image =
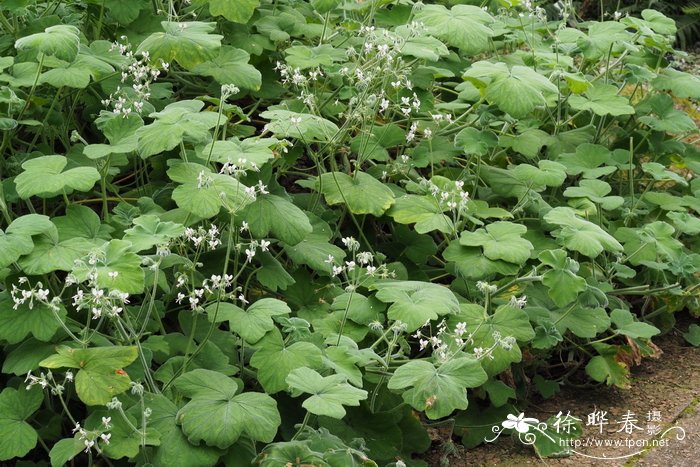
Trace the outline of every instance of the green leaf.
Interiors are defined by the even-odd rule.
[[[35,429],[25,421],[39,408],[43,400],[43,392],[37,388],[26,390],[22,388],[18,390],[7,386],[0,394],[0,461],[6,461],[18,457],[23,457],[36,446],[38,437]]]
[[[687,113],[676,109],[672,97],[667,94],[657,94],[652,97],[637,107],[637,114],[641,114],[644,116],[639,117],[639,121],[647,125],[654,130],[676,134],[692,132],[696,130],[697,126],[693,120]],[[652,113],[656,115],[643,115]]]
[[[520,164],[509,170],[514,174],[516,178],[529,185],[535,188],[542,186],[553,187],[557,187],[562,185],[566,179],[566,167],[557,162],[546,160],[542,160],[538,162],[538,168],[528,164]]]
[[[104,405],[115,396],[124,392],[130,388],[131,379],[123,369],[137,359],[138,352],[136,347],[101,347],[78,349],[61,346],[56,349],[57,353],[40,362],[41,366],[52,369],[65,367],[80,369],[75,377],[75,387],[79,398],[87,405]]]
[[[508,305],[504,305],[497,308],[493,315],[488,315],[481,305],[462,303],[460,307],[460,312],[448,320],[448,325],[453,328],[458,323],[462,322],[466,324],[467,331],[473,334],[473,348],[480,347],[485,350],[495,345],[497,336],[501,338],[512,337],[517,341],[527,343],[536,336],[528,316],[523,310]],[[495,375],[509,367],[511,363],[521,361],[522,355],[518,345],[514,344],[509,348],[505,348],[499,343],[491,354],[493,358],[486,358],[481,361],[484,370],[490,375]]]
[[[49,198],[65,192],[75,191],[89,191],[100,178],[99,172],[93,167],[77,167],[63,171],[69,161],[66,157],[58,155],[36,157],[21,164],[24,171],[15,178],[17,192],[22,199],[27,199],[32,196],[38,196],[44,198]]]
[[[543,147],[551,145],[557,140],[548,133],[536,128],[529,128],[524,130],[516,136],[504,135],[499,136],[498,141],[499,146],[504,147],[510,147],[515,151],[531,159],[537,158],[538,155]],[[542,162],[551,162],[542,159],[539,164],[542,169]]]
[[[25,273],[35,275],[46,274],[57,270],[66,271],[71,271],[74,267],[75,261],[85,255],[85,252],[90,250],[104,241],[93,242],[83,238],[68,238],[64,240],[60,240],[58,233],[54,231],[42,235],[35,240],[35,247],[31,253],[21,258],[18,263]]]
[[[105,122],[100,127],[110,144],[90,144],[84,147],[83,152],[89,159],[97,159],[105,157],[111,154],[128,154],[137,150],[138,138],[135,132],[143,126],[143,121],[139,116],[131,114],[126,118],[120,115],[109,119]]]
[[[627,115],[635,114],[634,108],[629,105],[629,99],[624,96],[618,95],[618,89],[615,85],[600,84],[594,85],[581,95],[572,95],[569,99],[569,103],[572,108],[576,110],[589,111],[601,116],[610,115],[614,116]]]
[[[400,49],[400,53],[405,56],[408,56],[433,62],[437,62],[442,57],[449,55],[449,50],[443,42],[430,36],[416,35],[412,33],[407,25],[396,27],[395,32],[404,39],[403,45]]]
[[[516,399],[516,394],[514,389],[500,380],[490,379],[482,387],[488,394],[490,402],[495,407],[499,407],[505,405],[509,399]]]
[[[160,435],[161,445],[156,448],[155,455],[152,461],[155,465],[166,465],[172,467],[210,467],[216,464],[217,460],[220,456],[220,451],[202,444],[198,446],[191,444],[182,432],[177,420],[178,407],[166,397],[160,394],[154,394],[146,392],[144,396],[147,406],[153,411],[149,421],[149,426],[153,427]]]
[[[325,350],[324,366],[331,369],[337,374],[347,379],[347,381],[356,386],[362,387],[363,383],[363,374],[357,366],[362,357],[355,352],[345,347],[330,347]]]
[[[243,433],[253,441],[271,442],[274,438],[281,421],[276,401],[266,394],[261,393],[247,392],[236,395],[239,387],[234,380],[214,371],[202,369],[196,369],[177,378],[174,383],[176,388],[191,399],[177,414],[177,419],[189,441],[196,445],[203,441],[208,445],[224,449],[236,442]]]
[[[584,38],[577,41],[577,45],[583,50],[585,58],[589,60],[602,60],[610,54],[615,54],[623,48],[623,44],[632,39],[632,34],[626,30],[626,26],[620,22],[611,21],[597,22],[592,21],[588,27],[588,35],[586,36],[579,32]]]
[[[431,196],[406,195],[396,199],[394,203],[386,213],[396,221],[401,224],[410,224],[415,223],[415,231],[421,234],[428,233],[435,230],[445,233],[450,234],[454,232],[454,225],[451,219],[447,215],[443,214],[443,210],[438,204],[437,200]]]
[[[80,32],[78,28],[72,25],[61,24],[46,28],[43,32],[37,33],[18,39],[15,43],[16,50],[33,50],[39,53],[52,56],[71,63],[77,56],[80,44]]]
[[[270,252],[260,252],[256,254],[255,259],[260,265],[260,267],[255,274],[257,279],[261,285],[269,289],[274,292],[279,289],[284,290],[290,285],[294,284],[295,280],[287,271],[280,261],[275,258]]]
[[[193,72],[201,75],[213,77],[219,84],[232,84],[244,89],[255,90],[259,90],[262,82],[262,78],[260,73],[254,66],[249,64],[250,56],[246,51],[228,46],[223,46],[220,51],[218,56],[211,60],[201,63],[193,68]]]
[[[466,246],[481,246],[486,257],[492,260],[502,260],[520,265],[524,264],[530,258],[530,253],[534,247],[530,242],[522,238],[522,235],[528,231],[525,226],[505,221],[500,221],[489,224],[483,229],[478,229],[474,232],[465,231],[461,233],[460,244]]]
[[[343,418],[346,414],[344,406],[360,406],[360,400],[367,400],[367,391],[356,388],[347,383],[345,377],[340,375],[322,376],[317,372],[307,367],[301,367],[290,372],[285,380],[292,391],[293,396],[304,392],[312,395],[303,402],[302,406],[311,413],[339,419]]]
[[[375,298],[368,298],[358,292],[353,293],[344,293],[335,297],[331,305],[331,309],[337,311],[342,311],[347,318],[359,324],[367,325],[373,321],[381,321],[382,313],[386,307],[380,301]]]
[[[365,172],[356,172],[353,176],[340,172],[328,172],[321,175],[316,182],[316,189],[323,193],[327,203],[331,205],[340,204],[346,204],[351,212],[355,214],[371,214],[375,216],[381,216],[394,202],[393,192],[381,182]]]
[[[700,218],[692,215],[686,212],[671,212],[666,215],[673,223],[677,230],[687,235],[695,235],[700,234]]]
[[[209,5],[209,10],[212,15],[225,17],[226,19],[235,23],[247,23],[255,11],[260,5],[260,0],[196,0],[195,4],[208,3]]]
[[[618,346],[613,346],[602,344],[596,344],[596,349],[600,355],[594,356],[587,364],[585,370],[588,375],[597,382],[604,382],[608,385],[614,385],[622,389],[628,389],[630,386],[629,373],[629,369],[626,364],[616,359],[619,350]]]
[[[564,414],[560,412],[559,415],[551,417],[546,420],[546,427],[541,434],[537,432],[533,446],[538,455],[542,457],[550,457],[554,458],[567,456],[572,454],[572,445],[571,441],[580,437],[583,431],[581,420],[570,414],[571,413]]]
[[[344,1],[342,0],[311,0],[311,4],[314,9],[318,12],[324,14],[334,9]]]
[[[659,334],[660,330],[654,326],[646,323],[636,321],[630,311],[625,309],[616,309],[611,312],[610,317],[613,324],[615,324],[616,332],[630,337],[635,339],[640,338],[645,339],[649,339],[655,335]]]
[[[388,312],[388,317],[393,320],[399,320],[405,324],[408,332],[412,332],[424,325],[428,321],[435,320],[440,316],[457,313],[459,309],[459,304],[454,294],[446,287],[428,282],[412,281],[380,281],[371,285],[369,290],[377,290],[376,298],[385,303],[391,303]]]
[[[565,207],[558,207],[553,209],[544,216],[544,220],[548,223],[561,227],[552,234],[568,249],[575,251],[592,258],[596,257],[604,251],[614,252],[623,250],[622,245],[618,241],[599,226],[576,216],[573,209]]]
[[[285,345],[278,330],[274,329],[255,345],[258,349],[253,355],[250,361],[251,366],[258,369],[258,380],[268,394],[273,394],[288,389],[286,378],[292,370],[303,367],[320,368],[323,363],[321,350],[316,346],[308,342],[295,342],[289,346]]]
[[[222,207],[233,210],[240,210],[253,201],[253,197],[246,192],[246,187],[232,176],[212,172],[209,168],[199,164],[176,161],[167,172],[170,179],[181,184],[172,192],[172,198],[180,208],[202,218],[209,218],[218,214]]]
[[[183,100],[168,105],[162,111],[150,114],[149,117],[154,118],[154,122],[138,129],[135,134],[138,139],[137,148],[140,156],[145,159],[162,152],[172,150],[185,140],[196,142],[203,142],[210,137],[209,130],[224,121],[219,122],[218,114],[213,112],[200,112],[204,105],[203,101]]]
[[[266,126],[272,133],[279,136],[300,139],[305,142],[324,141],[330,141],[340,130],[334,123],[321,117],[315,115],[303,113],[299,113],[286,110],[266,110],[259,115],[263,118],[271,121]]]
[[[494,31],[488,26],[494,22],[493,17],[478,7],[470,5],[457,5],[448,10],[442,5],[426,5],[417,12],[415,20],[421,22],[426,26],[429,33],[441,39],[448,44],[454,46],[471,55],[477,54],[490,48],[490,38],[495,35]]]
[[[473,64],[464,74],[464,78],[470,80],[478,87],[485,87],[485,96],[488,101],[495,104],[502,110],[515,118],[521,118],[531,114],[537,107],[547,106],[547,96],[558,94],[558,88],[544,76],[528,67],[516,65],[509,70],[506,64],[501,62],[495,63],[481,61]]]
[[[331,274],[332,264],[340,264],[346,256],[346,251],[333,244],[329,243],[329,240],[333,234],[328,224],[313,214],[307,214],[314,230],[303,241],[292,246],[288,245],[284,245],[285,252],[294,263],[307,265],[316,271]],[[335,263],[329,262],[329,257],[332,257]]]
[[[459,409],[463,410],[467,408],[468,404],[466,388],[478,387],[487,381],[487,376],[477,360],[467,357],[463,357],[450,360],[436,368],[432,363],[422,360],[411,361],[399,367],[394,373],[386,386],[392,390],[403,390],[402,396],[405,402],[417,410],[424,411],[428,418],[433,420],[448,416],[455,410]]]
[[[646,9],[641,12],[642,18],[649,24],[653,31],[660,34],[675,35],[677,31],[676,24],[674,20],[657,11],[650,9]]]
[[[517,274],[520,269],[519,265],[499,260],[492,260],[486,257],[481,248],[469,247],[462,246],[458,241],[452,241],[443,252],[444,259],[448,261],[453,262],[458,274],[469,279],[478,280],[490,277],[496,274],[507,276]]]
[[[0,231],[0,268],[4,268],[16,261],[23,255],[30,254],[34,247],[32,236],[51,230],[55,228],[47,216],[36,214],[28,214],[17,218],[8,226],[5,232]]]
[[[65,86],[80,89],[87,87],[91,79],[98,80],[108,76],[115,71],[113,66],[100,58],[94,55],[86,53],[80,53],[72,63],[54,68],[45,72],[40,76],[39,83],[46,83],[58,88]]]
[[[347,56],[344,50],[335,48],[329,44],[324,44],[314,47],[310,47],[302,45],[294,46],[290,47],[285,50],[287,63],[293,68],[297,68],[303,70],[309,68],[318,68],[322,66],[330,66],[337,62],[344,61]]]
[[[47,342],[53,337],[60,327],[60,323],[54,315],[49,306],[39,303],[26,302],[14,309],[14,303],[9,293],[4,292],[0,294],[0,339],[4,340],[11,344],[22,342],[30,334],[40,341]],[[65,319],[67,313],[64,306],[60,305],[56,313],[61,320]]]
[[[554,324],[561,335],[562,335],[568,330],[578,337],[587,338],[593,338],[597,335],[609,329],[610,325],[610,319],[606,311],[602,308],[586,308],[577,303],[573,303],[565,308],[547,310],[543,308],[528,308],[527,311],[531,316],[534,321],[538,321],[538,315],[545,317]]]
[[[466,154],[471,155],[485,156],[490,152],[492,148],[496,146],[499,140],[493,132],[487,130],[481,131],[473,127],[467,127],[460,131],[455,137],[454,144]]]
[[[323,454],[312,450],[306,441],[289,441],[285,442],[274,443],[266,446],[255,460],[256,463],[262,467],[268,467],[294,465],[295,462],[300,466],[312,466],[327,467],[329,464],[324,461]]]
[[[613,163],[612,154],[605,146],[586,143],[576,146],[576,153],[571,153],[561,154],[557,160],[566,167],[567,174],[572,175],[577,175],[581,174],[585,178],[598,178],[604,175],[610,174],[616,171],[616,167],[607,165],[602,167],[599,167],[608,162]]]
[[[185,229],[183,225],[172,222],[162,222],[157,215],[145,215],[137,217],[133,221],[134,227],[125,230],[123,239],[130,242],[132,251],[137,252],[150,249],[155,246],[162,244],[167,244],[170,240],[178,237],[182,235]]]
[[[67,464],[85,448],[84,441],[79,439],[78,435],[71,438],[62,439],[55,443],[51,449],[49,455],[52,467],[61,467]]]
[[[674,238],[675,229],[668,223],[661,221],[656,221],[644,225],[638,228],[634,228],[622,227],[615,231],[615,235],[624,245],[624,249],[628,263],[636,266],[648,261],[657,261],[660,259],[671,260],[677,257],[682,252],[683,244]]]
[[[666,169],[666,167],[661,164],[654,162],[646,162],[641,164],[644,172],[652,176],[656,181],[672,181],[683,186],[688,186],[688,183],[684,177],[670,170]]]
[[[290,314],[292,312],[284,302],[270,298],[263,298],[250,305],[246,311],[232,304],[223,302],[209,305],[206,309],[210,321],[214,319],[214,315],[218,306],[218,314],[216,314],[216,322],[228,321],[231,330],[238,334],[250,344],[256,343],[268,332],[275,328],[275,325],[272,317]]]
[[[689,343],[694,346],[700,346],[700,326],[693,323],[689,327],[687,332],[683,334],[684,339]]]
[[[161,25],[164,32],[153,33],[142,42],[135,53],[140,54],[145,51],[149,51],[151,61],[157,63],[159,59],[169,63],[174,60],[184,68],[190,70],[200,63],[213,59],[217,55],[223,36],[209,33],[215,30],[216,23],[210,22],[178,22],[162,21]]]
[[[579,269],[579,263],[568,257],[565,251],[561,250],[545,250],[538,257],[542,263],[552,268],[543,274],[542,278],[542,282],[548,289],[548,294],[555,304],[561,307],[573,302],[581,291],[587,290],[585,278],[576,275]]]
[[[680,71],[673,68],[664,68],[651,83],[655,89],[665,91],[670,90],[677,98],[692,98],[696,99],[700,98],[700,78],[692,74]]]
[[[85,206],[76,204],[71,204],[66,209],[66,215],[52,218],[51,222],[57,227],[59,240],[65,240],[78,237],[96,241],[109,240],[113,228],[107,225],[101,224],[100,218],[95,211]]]
[[[619,196],[607,196],[612,190],[611,186],[606,182],[595,179],[590,180],[581,180],[578,187],[568,187],[563,193],[565,197],[576,198],[586,198],[594,203],[599,204],[604,210],[611,210],[619,208],[624,203],[624,199]]]
[[[8,351],[4,360],[2,367],[2,372],[6,374],[13,374],[17,376],[25,375],[30,371],[37,369],[40,361],[54,353],[55,345],[50,343],[44,343],[32,337],[28,338],[25,337],[19,345],[12,350]]]
[[[80,282],[86,280],[93,267],[97,275],[96,280],[97,287],[112,290],[117,290],[131,294],[138,294],[143,292],[145,281],[145,273],[141,266],[141,257],[132,252],[132,244],[124,240],[115,239],[106,243],[97,250],[98,262],[95,266],[83,263],[76,265],[73,269],[73,273]]]
[[[289,245],[296,245],[306,238],[313,230],[311,223],[303,211],[288,200],[279,196],[269,194],[259,196],[241,212],[240,216],[248,221],[250,233],[256,238],[265,238],[270,234]]]
[[[253,164],[260,167],[275,156],[270,147],[279,142],[273,138],[249,138],[242,140],[234,139],[223,141],[217,141],[207,144],[201,153],[208,158],[211,153],[211,161],[234,164],[240,166],[246,167]]]

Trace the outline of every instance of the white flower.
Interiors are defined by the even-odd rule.
[[[252,260],[255,255],[256,254],[255,249],[245,249],[246,259],[247,262],[252,262]]]
[[[102,423],[105,428],[109,429],[111,426],[110,421],[111,423],[111,417],[102,417]]]
[[[532,418],[525,418],[524,413],[520,413],[517,417],[512,414],[508,414],[506,421],[502,422],[502,426],[507,429],[514,429],[523,434],[529,432],[530,426],[539,423],[539,420]]]
[[[241,226],[240,228],[240,232],[244,232],[248,230],[249,228],[249,224],[245,221],[243,221]]]
[[[265,252],[268,251],[269,247],[269,246],[271,243],[270,241],[262,240],[261,239],[260,244],[261,251]]]

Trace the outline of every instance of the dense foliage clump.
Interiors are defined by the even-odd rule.
[[[37,461],[175,466],[248,465],[426,465],[419,457],[430,445],[425,422],[447,423],[466,447],[473,447],[535,394],[550,398],[564,383],[630,386],[630,367],[658,351],[651,338],[674,327],[676,312],[699,310],[700,157],[696,124],[700,77],[670,67],[677,26],[654,9],[636,15],[574,24],[569,4],[555,21],[529,3],[493,10],[465,4],[377,0],[92,0],[72,2],[17,1],[0,4],[0,229],[0,337],[3,389],[0,395],[0,459]],[[540,440],[534,446],[541,455],[565,455],[565,448]],[[700,344],[700,327],[691,325],[688,341]]]

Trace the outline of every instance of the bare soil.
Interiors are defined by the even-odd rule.
[[[531,448],[522,444],[515,438],[503,436],[493,443],[466,450],[456,440],[440,439],[439,432],[433,432],[435,439],[432,448],[424,457],[430,466],[510,466],[545,465],[608,466],[700,466],[700,348],[691,347],[684,340],[680,331],[674,331],[658,339],[657,345],[664,351],[657,359],[646,359],[631,371],[632,385],[628,390],[604,386],[586,389],[565,388],[553,398],[529,405],[526,416],[545,420],[561,411],[582,419],[584,431],[581,439],[620,440],[620,446],[580,446],[570,458],[540,459]],[[652,447],[653,439],[660,438],[660,433],[650,433],[647,429],[649,424],[660,426],[661,432],[675,425],[685,430],[685,439],[676,440],[677,429],[668,432],[658,446]],[[598,426],[586,426],[587,414],[596,410],[607,411],[608,423],[601,434]],[[624,426],[619,422],[628,411],[633,414],[640,429],[630,434],[619,430]],[[645,443],[649,443],[646,448],[640,445],[627,447],[626,443]],[[660,416],[660,421],[648,422],[656,416]]]

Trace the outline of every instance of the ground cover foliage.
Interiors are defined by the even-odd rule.
[[[527,3],[495,8],[402,0],[242,0],[41,2],[13,0],[0,4],[0,100],[2,137],[0,167],[0,336],[3,390],[0,394],[0,460],[39,464],[195,466],[224,465],[426,465],[419,457],[430,445],[426,425],[450,426],[456,440],[471,448],[536,394],[548,398],[564,384],[630,385],[630,367],[659,353],[651,338],[674,327],[676,312],[698,312],[700,162],[692,111],[700,95],[700,78],[669,67],[676,26],[657,11],[574,24],[566,5],[555,19]],[[540,455],[562,455],[561,448],[539,440],[534,447]],[[700,327],[687,330],[687,341],[700,345]]]

